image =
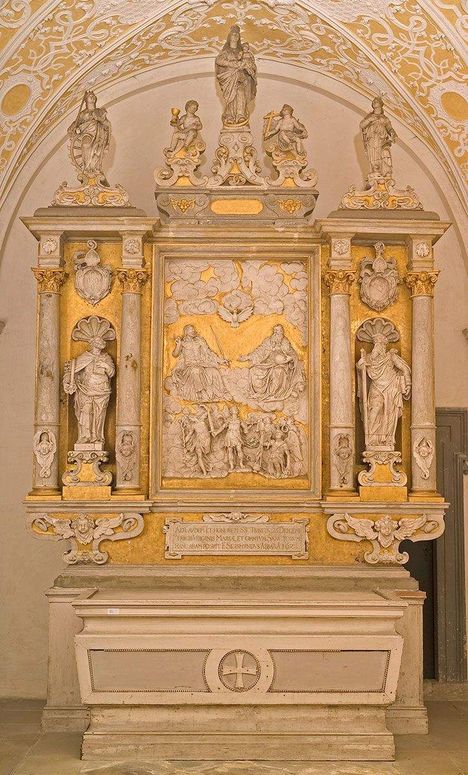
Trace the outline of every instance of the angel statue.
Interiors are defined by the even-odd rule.
[[[366,539],[372,543],[372,551],[365,553],[364,558],[368,563],[375,564],[379,562],[405,564],[409,558],[408,552],[399,552],[399,543],[409,538],[416,540],[422,540],[425,535],[431,533],[438,527],[436,521],[429,521],[425,514],[415,518],[392,519],[391,515],[385,515],[376,520],[355,517],[346,513],[342,515],[334,515],[329,518],[328,526],[331,534],[335,537],[348,536],[348,540],[360,541]],[[417,535],[422,530],[423,536]]]
[[[254,98],[256,93],[257,75],[255,59],[248,43],[242,44],[239,26],[235,25],[230,29],[226,42],[216,58],[215,65],[216,77],[223,95],[225,106],[222,118],[224,127],[248,125],[249,121],[249,104]]]
[[[102,169],[104,155],[110,144],[111,128],[105,108],[97,108],[97,98],[94,92],[86,91],[84,95],[76,118],[68,129],[68,135],[70,139],[70,151],[71,159],[78,171],[78,179],[83,183],[90,177],[97,177],[99,184],[109,186]]]
[[[107,409],[111,393],[111,379],[115,372],[113,359],[105,350],[107,341],[114,340],[116,335],[109,321],[95,316],[80,320],[73,330],[72,339],[86,341],[90,349],[77,357],[65,363],[63,386],[66,393],[75,396],[74,405],[79,431],[75,449],[79,449],[81,445],[91,444],[102,450],[104,446],[104,426]]]
[[[384,105],[383,100],[379,97],[375,97],[372,101],[372,111],[360,122],[360,126],[365,150],[369,161],[369,170],[368,181],[370,182],[376,178],[381,178],[392,179],[392,162],[390,150],[391,145],[395,142],[397,136],[388,118],[384,113]]]
[[[275,153],[280,155],[290,153],[299,156],[305,156],[305,151],[304,146],[302,141],[309,136],[305,127],[293,114],[293,109],[290,105],[284,104],[279,114],[271,113],[266,116],[263,134],[264,141],[270,141],[269,146],[269,152]]]
[[[366,450],[394,450],[397,424],[402,414],[403,399],[409,399],[411,387],[411,369],[404,359],[393,349],[387,351],[387,344],[399,340],[399,335],[391,322],[381,318],[376,318],[364,322],[357,333],[357,340],[374,343],[370,354],[361,349],[361,357],[357,364],[358,392],[365,434],[365,442]]]

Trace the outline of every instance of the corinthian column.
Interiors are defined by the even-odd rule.
[[[434,335],[433,291],[439,271],[416,271],[407,273],[405,280],[411,291],[412,305],[412,403],[411,408],[412,492],[436,492],[435,437]],[[418,243],[426,246],[429,253],[429,247],[424,243]]]
[[[60,378],[59,345],[59,312],[60,290],[67,274],[60,268],[40,268],[32,268],[38,284],[38,329],[36,375],[34,454],[33,487],[58,490],[59,486],[58,457]]]
[[[355,275],[353,271],[346,269],[332,269],[325,274],[325,282],[330,291],[330,392],[329,396],[330,414],[330,427],[329,431],[330,447],[330,491],[339,491],[344,494],[348,491],[353,491],[354,429],[353,395],[352,388],[353,368],[351,348],[350,309],[349,301],[351,288]],[[349,244],[350,252],[350,240],[340,240]]]
[[[123,268],[117,274],[122,287],[122,308],[120,357],[118,375],[116,436],[116,456],[117,466],[116,489],[140,489],[140,450],[141,404],[140,383],[141,365],[140,361],[141,339],[141,289],[147,278],[147,272],[141,268]]]

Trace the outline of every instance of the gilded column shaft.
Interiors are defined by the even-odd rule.
[[[412,491],[436,491],[435,433],[434,336],[433,290],[439,272],[431,272],[410,272],[406,277],[406,283],[411,290],[412,300],[412,409],[411,435],[412,457]]]
[[[122,286],[122,311],[120,360],[118,374],[116,439],[116,456],[117,466],[116,489],[138,489],[140,485],[140,434],[141,422],[140,393],[141,371],[140,355],[141,347],[141,288],[147,278],[147,272],[141,269],[123,269],[117,274]]]
[[[352,383],[353,371],[351,345],[350,306],[349,302],[350,290],[354,277],[354,272],[346,270],[333,270],[326,273],[325,281],[330,290],[330,433],[330,490],[353,490],[354,426]]]
[[[67,275],[62,269],[52,269],[32,268],[38,283],[38,330],[36,376],[35,409],[34,461],[33,484],[34,488],[59,489],[58,452],[60,397],[60,366],[59,337],[60,289]]]

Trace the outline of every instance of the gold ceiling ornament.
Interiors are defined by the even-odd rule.
[[[41,73],[40,89],[24,117],[2,114],[3,144],[0,148],[0,173],[3,178],[3,193],[5,197],[20,170],[36,147],[58,122],[76,106],[76,94],[86,89],[106,86],[164,63],[210,55],[216,56],[228,22],[258,26],[254,42],[256,54],[328,74],[367,96],[377,93],[384,96],[390,111],[404,123],[433,151],[446,171],[459,198],[463,200],[463,124],[458,117],[459,89],[463,81],[464,65],[462,32],[463,20],[459,1],[448,8],[444,0],[421,6],[409,0],[381,0],[369,7],[353,0],[341,3],[306,0],[300,4],[270,1],[260,4],[247,0],[224,2],[175,3],[167,13],[163,2],[121,3],[110,6],[102,0],[91,0],[77,9],[73,0],[51,3],[38,2],[28,24],[19,24],[20,16],[12,16],[9,2],[3,25],[12,28],[3,38],[9,43],[2,61],[3,72],[25,79],[32,74]]]
[[[103,161],[110,144],[111,128],[106,109],[97,107],[97,97],[93,91],[87,90],[84,94],[81,101],[77,116],[68,129],[69,145],[69,153],[81,186],[73,188],[69,188],[67,183],[62,183],[55,194],[53,204],[59,206],[88,206],[107,207],[118,206],[122,207],[130,206],[128,195],[121,185],[112,188],[107,180],[103,170]]]

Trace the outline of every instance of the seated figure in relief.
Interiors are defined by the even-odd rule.
[[[250,397],[262,404],[281,402],[290,397],[296,397],[305,389],[305,376],[303,364],[284,332],[283,326],[275,325],[270,336],[265,339],[261,344],[250,353],[239,357],[239,361],[249,361],[253,364],[249,369],[249,391]]]
[[[172,371],[166,384],[173,394],[182,399],[194,401],[213,401],[231,398],[225,386],[220,370],[220,366],[228,366],[228,361],[214,352],[203,337],[199,335],[194,326],[185,325],[182,336],[176,338],[173,355],[177,360],[177,364]]]

